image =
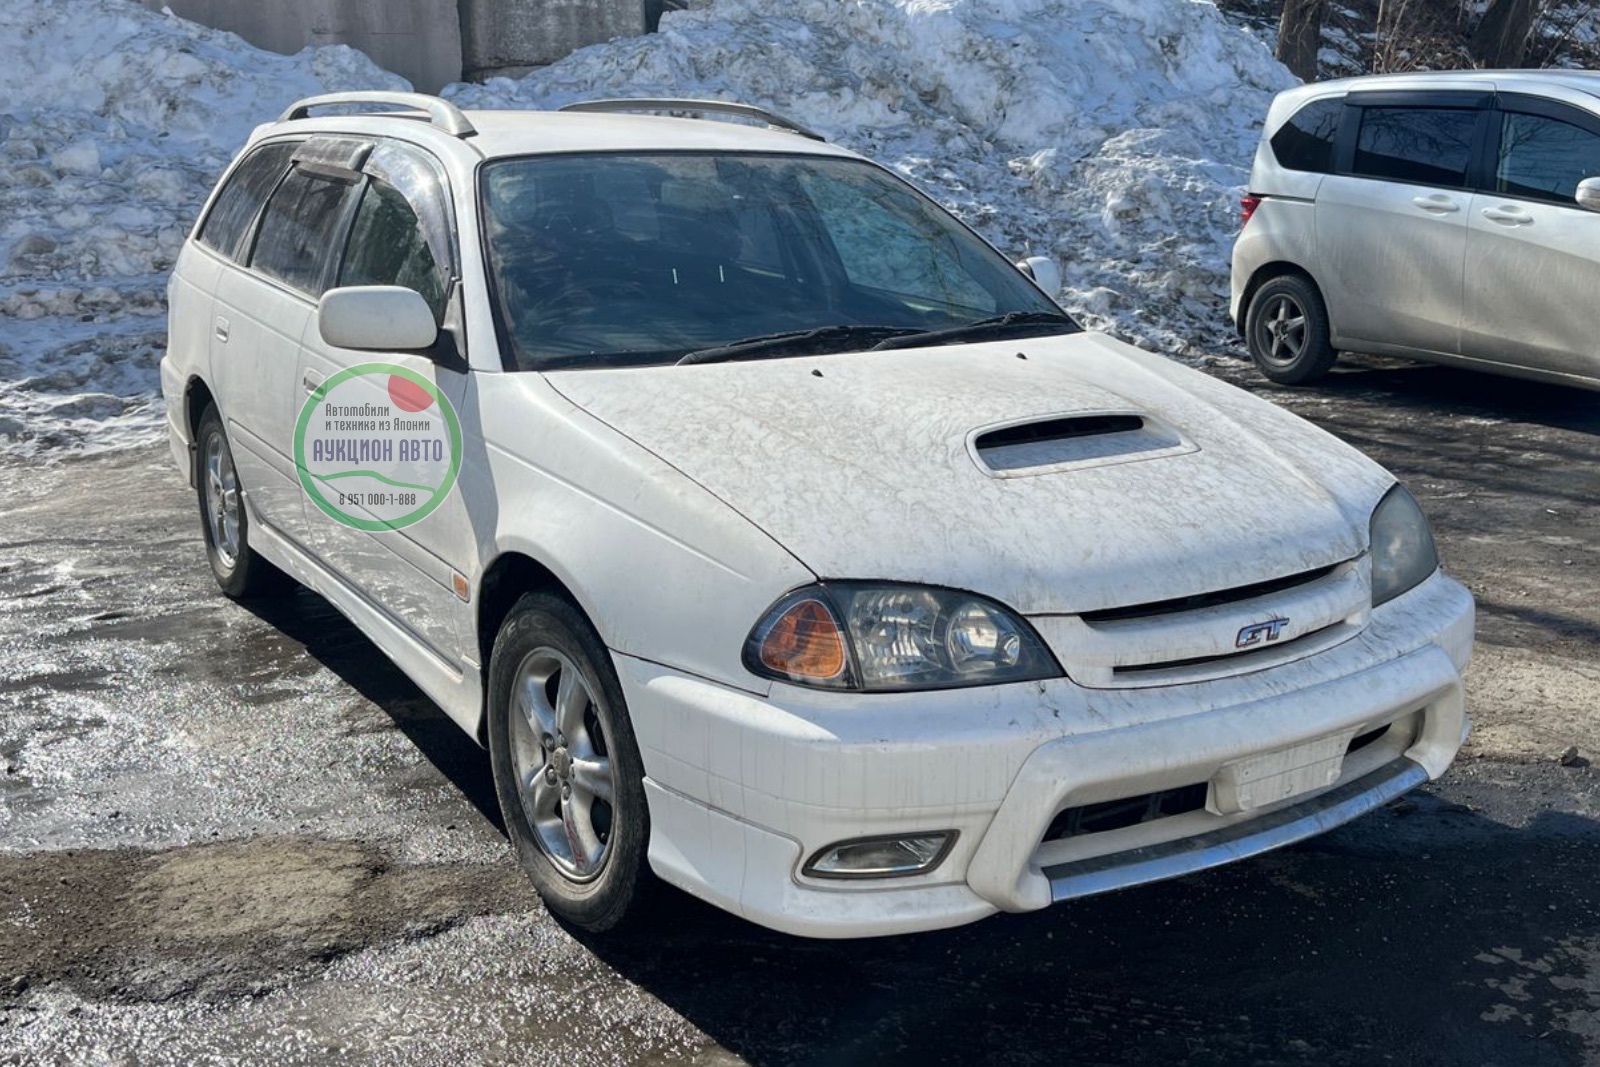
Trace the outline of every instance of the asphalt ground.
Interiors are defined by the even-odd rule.
[[[1600,1064],[1600,790],[1591,760],[1600,755],[1600,395],[1393,362],[1350,361],[1316,389],[1269,388],[1240,362],[1218,358],[1212,372],[1265,394],[1366,450],[1405,480],[1433,519],[1444,564],[1478,596],[1480,639],[1467,683],[1476,732],[1444,779],[1315,841],[1214,872],[934,934],[856,942],[810,942],[770,933],[670,892],[650,927],[624,943],[574,937],[547,916],[509,857],[484,755],[327,603],[308,593],[246,607],[219,596],[204,563],[195,503],[161,447],[50,462],[0,461],[0,1064],[354,1063],[359,1064]]]

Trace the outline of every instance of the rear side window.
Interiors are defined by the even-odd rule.
[[[296,142],[283,142],[264,146],[256,150],[236,168],[217,198],[199,233],[199,242],[229,257],[237,258],[242,239],[271,192],[283,175]]]
[[[1508,195],[1574,205],[1577,183],[1586,178],[1600,176],[1600,135],[1572,124],[1547,117],[1505,112],[1501,117],[1501,133],[1496,172],[1495,191]]]
[[[1477,115],[1476,110],[1415,107],[1368,107],[1363,109],[1354,163],[1355,175],[1414,184],[1465,188]]]
[[[1288,169],[1328,174],[1333,169],[1334,147],[1344,108],[1343,102],[1340,98],[1317,100],[1301,108],[1271,139],[1271,146],[1278,163]]]
[[[264,210],[250,265],[312,296],[319,296],[344,215],[344,209],[354,191],[355,183],[296,168],[280,183]]]
[[[421,294],[434,312],[436,321],[442,317],[446,298],[445,282],[416,211],[402,194],[388,183],[374,179],[365,192],[348,240],[346,253],[338,282],[340,286],[371,285],[394,285],[409,288]]]

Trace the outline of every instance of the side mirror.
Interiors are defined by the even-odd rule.
[[[1054,301],[1062,288],[1062,278],[1060,268],[1053,258],[1045,256],[1030,256],[1015,264],[1018,270],[1031,279]]]
[[[1589,211],[1600,212],[1600,177],[1590,177],[1582,180],[1577,184],[1575,195],[1576,203],[1581,207]]]
[[[413,290],[396,286],[358,286],[333,289],[323,294],[318,304],[318,328],[322,340],[331,346],[348,349],[390,351],[415,351],[430,348],[438,338],[438,331],[432,311],[423,297]]]

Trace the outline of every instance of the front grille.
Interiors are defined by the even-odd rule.
[[[1195,671],[1214,666],[1226,668],[1230,673],[1239,673],[1251,669],[1257,661],[1269,664],[1292,658],[1304,650],[1316,650],[1329,644],[1329,638],[1346,636],[1343,622],[1334,622],[1327,626],[1301,635],[1293,640],[1274,643],[1261,648],[1248,651],[1232,651],[1212,655],[1117,667],[1113,669],[1113,677],[1120,679],[1136,679],[1142,676],[1153,678],[1168,672]]]
[[[1036,616],[1033,621],[1074,683],[1091,688],[1146,687],[1201,682],[1269,668],[1318,654],[1356,635],[1366,625],[1371,610],[1366,561],[1359,558],[1254,583],[1180,598],[1057,616]]]
[[[1082,613],[1080,618],[1091,624],[1144,618],[1225,605],[1291,589],[1313,582],[1331,573],[1339,565],[1335,564],[1312,570],[1248,585],[1161,601]]]

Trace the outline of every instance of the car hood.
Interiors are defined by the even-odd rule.
[[[1094,333],[998,343],[691,366],[554,372],[546,378],[568,400],[678,469],[770,535],[820,578],[897,580],[955,587],[990,595],[1027,614],[1082,612],[1176,598],[1282,577],[1353,558],[1366,549],[1369,513],[1394,479],[1360,453],[1276,406],[1190,369]],[[991,428],[1067,419],[1069,430],[1112,430],[1061,439],[1059,421],[1039,441],[983,451]],[[1120,422],[1083,420],[1110,413]]]

